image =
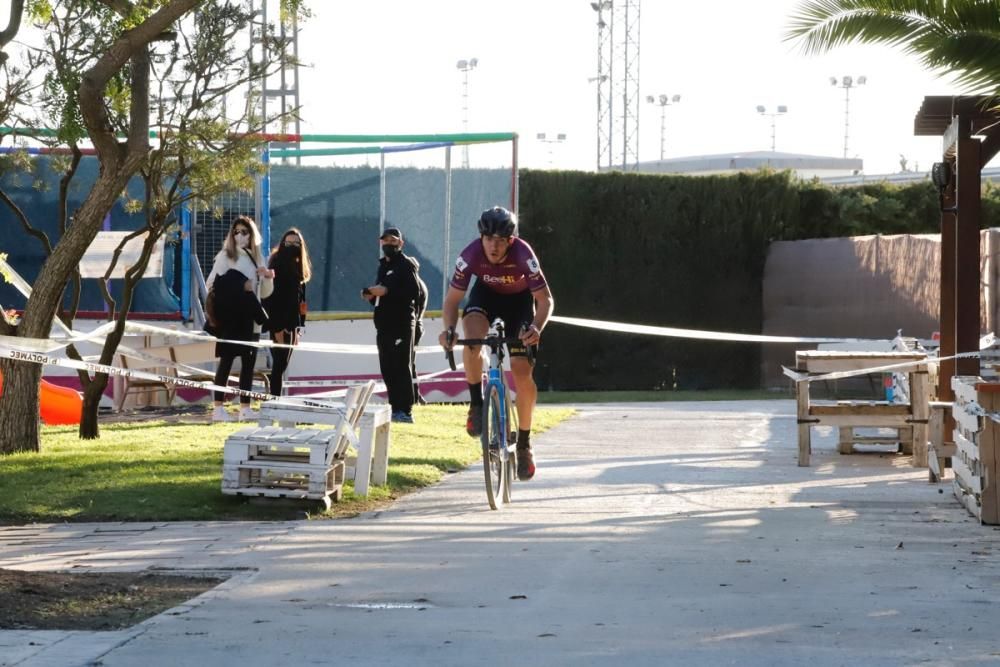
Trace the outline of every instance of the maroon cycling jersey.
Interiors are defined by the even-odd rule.
[[[468,289],[471,278],[474,274],[484,286],[499,294],[512,294],[528,291],[536,291],[546,286],[546,281],[534,252],[528,243],[515,237],[503,262],[496,264],[491,263],[485,253],[481,240],[477,239],[468,245],[460,254],[456,262],[455,271],[450,282],[451,286],[464,291]]]

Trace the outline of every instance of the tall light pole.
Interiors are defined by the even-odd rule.
[[[457,69],[463,73],[462,99],[463,125],[463,132],[468,133],[468,86],[469,72],[477,67],[478,63],[478,58],[473,58],[469,59],[462,59],[457,61]],[[467,143],[463,147],[463,153],[462,168],[469,169],[469,148]]]
[[[660,133],[660,160],[664,160],[665,150],[665,119],[666,107],[680,102],[681,96],[677,94],[670,96],[661,93],[658,97],[648,96],[646,98],[647,103],[656,104],[660,107],[660,118],[661,122]]]
[[[862,75],[855,79],[849,75],[845,75],[839,81],[837,77],[830,77],[829,81],[833,87],[840,87],[844,89],[845,97],[844,126],[844,146],[843,157],[848,158],[849,132],[849,109],[850,89],[856,86],[865,85],[867,80],[866,76]]]
[[[565,133],[557,133],[554,138],[548,137],[546,133],[536,133],[536,139],[541,142],[548,144],[548,166],[553,167],[553,144],[557,144],[562,143],[566,140],[567,136]]]
[[[614,125],[613,100],[613,53],[612,49],[613,35],[611,20],[612,0],[599,0],[590,3],[591,9],[597,13],[598,38],[597,43],[597,75],[589,80],[597,83],[597,168],[599,172],[602,166],[611,167],[612,159],[612,141]]]
[[[778,105],[775,112],[768,112],[765,106],[758,105],[755,110],[760,114],[764,116],[770,117],[771,131],[771,150],[773,153],[776,149],[776,117],[787,113],[788,109],[786,105]]]

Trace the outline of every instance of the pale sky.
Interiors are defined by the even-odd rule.
[[[446,133],[462,131],[462,74],[455,65],[459,59],[478,58],[479,66],[469,73],[469,132],[519,132],[521,167],[594,170],[597,158],[596,87],[586,79],[597,74],[597,15],[585,0],[313,0],[314,17],[300,29],[301,79],[304,133]],[[790,15],[801,0],[644,0],[641,5],[640,95],[679,94],[682,102],[666,109],[666,158],[764,150],[771,148],[771,120],[756,113],[756,106],[786,105],[789,113],[776,119],[776,151],[842,157],[844,146],[844,89],[831,86],[828,78],[865,75],[869,83],[851,90],[849,156],[863,158],[867,175],[900,171],[900,154],[923,171],[940,158],[940,138],[913,137],[913,119],[925,95],[947,95],[965,92],[924,70],[915,57],[890,48],[848,46],[822,56],[803,56],[797,46],[781,41]],[[660,148],[660,107],[642,102],[640,111],[639,160],[657,160]],[[471,166],[493,166],[506,155],[472,149]],[[547,145],[534,139],[539,132],[568,135],[564,143]]]

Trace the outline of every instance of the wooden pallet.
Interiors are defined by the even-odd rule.
[[[312,466],[294,461],[264,460],[223,467],[222,492],[228,495],[317,500],[329,508],[332,502],[342,499],[345,474],[345,463],[339,460],[331,466]]]
[[[953,433],[954,449],[951,462],[954,474],[953,489],[956,498],[975,516],[984,524],[1000,525],[1000,492],[997,481],[999,469],[997,452],[1000,445],[1000,424],[982,414],[1000,412],[1000,383],[984,383],[979,377],[957,376],[951,379],[955,400],[952,410],[955,426]]]
[[[955,444],[945,440],[945,425],[951,415],[953,402],[930,401],[929,406],[928,449],[928,478],[931,483],[937,483],[943,479],[946,468],[950,467],[952,459],[955,453]]]
[[[369,402],[360,416],[359,427],[360,431],[359,440],[356,444],[357,457],[351,466],[352,458],[348,458],[347,474],[349,479],[354,479],[354,495],[367,496],[370,485],[386,485],[390,442],[391,409],[389,405]],[[265,427],[277,422],[279,426],[291,427],[297,424],[320,425],[336,425],[344,418],[346,406],[338,405],[327,407],[276,405],[266,403],[261,406],[260,424]]]
[[[928,368],[924,352],[861,352],[808,350],[796,352],[796,369],[810,374],[823,374],[836,371],[852,371],[872,369],[900,363],[914,363],[906,371],[909,377],[910,403],[901,404],[873,401],[813,402],[809,394],[809,382],[802,380],[796,384],[799,466],[809,466],[811,452],[811,427],[830,426],[839,428],[838,452],[851,453],[855,443],[897,443],[903,453],[912,455],[913,465],[927,466],[927,425],[928,421],[927,388]],[[888,437],[859,435],[854,429],[875,428],[893,429],[893,435]]]
[[[349,445],[358,443],[358,423],[374,387],[374,382],[351,389],[347,394],[344,413],[335,428],[253,427],[242,429],[231,435],[224,445],[222,493],[232,495],[309,499],[322,501],[328,508],[332,500],[342,498],[346,469],[345,459]]]

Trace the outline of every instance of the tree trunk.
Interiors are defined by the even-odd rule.
[[[78,93],[80,111],[100,162],[100,171],[97,179],[68,228],[44,263],[25,306],[18,335],[27,338],[48,339],[52,320],[59,309],[67,282],[99,230],[105,216],[149,152],[149,61],[148,44],[177,20],[205,0],[171,0],[139,24],[125,31],[81,78]],[[0,451],[39,451],[38,405],[41,368],[33,364],[18,362],[9,368],[11,382],[0,399]],[[107,113],[105,94],[108,83],[131,59],[132,91],[130,102],[130,125],[127,141],[119,143]],[[110,3],[116,9],[127,5]]]
[[[0,396],[0,454],[20,452],[39,452],[40,437],[39,392],[42,368],[39,364],[2,359],[0,363],[0,372],[3,376],[3,392]]]
[[[96,375],[83,391],[83,402],[79,434],[80,439],[96,439],[100,437],[99,424],[99,404],[107,384],[108,376],[102,373]]]

